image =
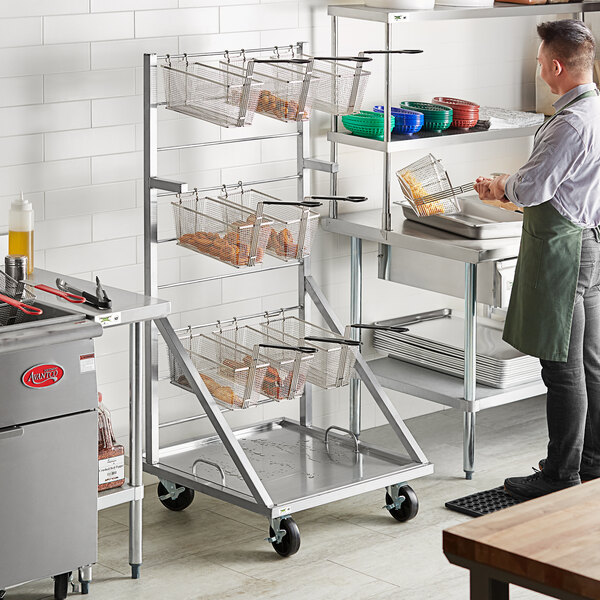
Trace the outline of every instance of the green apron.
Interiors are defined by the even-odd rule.
[[[567,362],[573,313],[579,270],[583,229],[562,216],[548,201],[539,205],[524,208],[522,236],[515,274],[503,335],[504,340],[521,352],[546,360],[561,362]],[[566,105],[563,109],[584,98],[598,94],[593,90],[582,94]],[[559,110],[542,128],[558,115]]]

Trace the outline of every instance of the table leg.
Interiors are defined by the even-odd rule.
[[[130,459],[130,485],[136,487],[143,486],[142,477],[142,430],[143,406],[142,389],[143,381],[142,358],[143,354],[142,339],[142,324],[138,322],[130,324],[130,437],[129,441]],[[142,560],[142,493],[139,498],[130,502],[129,519],[129,562],[131,566],[132,578],[139,579]]]
[[[509,584],[505,582],[496,580],[492,578],[486,573],[478,569],[472,568],[470,571],[470,596],[471,600],[509,600]]]
[[[474,406],[476,398],[476,350],[477,304],[477,264],[465,263],[465,320],[464,343],[464,397],[467,407],[464,417],[463,462],[463,469],[467,479],[472,479],[474,471],[475,449],[475,411]]]

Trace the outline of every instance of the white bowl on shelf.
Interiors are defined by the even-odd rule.
[[[368,6],[382,8],[406,10],[424,10],[433,9],[435,4],[435,0],[368,0],[364,3]]]

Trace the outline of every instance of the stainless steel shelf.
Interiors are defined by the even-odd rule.
[[[582,12],[593,12],[600,9],[600,2],[584,2],[582,3],[565,3],[534,5],[520,5],[504,3],[495,3],[493,7],[482,8],[478,7],[471,8],[438,6],[430,10],[402,10],[371,7],[363,5],[349,5],[329,6],[327,13],[331,16],[350,18],[382,23],[393,23],[409,21],[422,21],[490,18],[545,15],[566,14]]]
[[[401,361],[397,359],[387,357],[369,361],[369,365],[380,382],[384,387],[454,408],[465,410],[469,407],[464,397],[464,384],[462,379]],[[494,388],[477,384],[475,391],[475,400],[472,410],[477,411],[547,393],[546,388],[541,380],[505,389]]]
[[[381,210],[375,210],[345,214],[336,219],[326,218],[321,219],[321,226],[326,231],[425,253],[436,256],[473,264],[517,257],[521,237],[500,238],[480,240],[470,239],[407,220],[404,218],[401,207],[395,206],[391,208],[393,231],[381,231]]]
[[[325,444],[325,430],[314,427],[305,427],[295,421],[285,418],[240,428],[233,431],[245,452],[253,460],[253,464],[274,503],[273,507],[262,507],[254,501],[249,489],[239,473],[219,436],[212,435],[160,449],[159,464],[145,466],[145,471],[164,477],[165,471],[175,474],[179,482],[188,487],[230,502],[254,512],[272,517],[289,514],[433,473],[433,464],[413,462],[409,457],[359,441],[357,453],[351,438],[332,432]],[[220,465],[225,477],[224,486],[215,465]],[[199,457],[208,462],[198,463],[195,473],[192,466]]]
[[[108,310],[99,310],[87,304],[78,304],[72,303],[47,293],[39,293],[38,297],[45,303],[60,308],[65,308],[84,314],[99,323],[104,327],[135,323],[165,317],[170,313],[170,302],[163,300],[108,286],[103,286],[112,302],[112,307]],[[33,274],[26,279],[36,284],[44,284],[56,288],[56,277],[64,278],[74,287],[95,293],[95,283],[36,268]]]
[[[108,508],[136,500],[142,500],[144,495],[144,486],[131,486],[126,479],[126,481],[122,487],[106,490],[98,493],[98,510],[102,510]]]
[[[457,144],[511,139],[535,135],[538,125],[528,127],[480,131],[465,131],[454,129],[449,129],[443,132],[433,132],[429,131],[419,132],[412,135],[404,135],[392,134],[392,141],[386,142],[358,136],[344,132],[328,132],[327,137],[328,141],[337,143],[386,153],[390,153],[407,150],[424,150]]]

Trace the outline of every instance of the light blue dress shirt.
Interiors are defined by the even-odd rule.
[[[600,96],[593,96],[578,101],[562,111],[549,123],[541,127],[535,137],[533,150],[528,162],[506,180],[505,196],[517,205],[522,207],[533,206],[549,201],[558,212],[570,221],[582,227],[589,228],[600,225]],[[558,111],[584,92],[597,89],[594,83],[579,85],[560,97],[553,106]]]

